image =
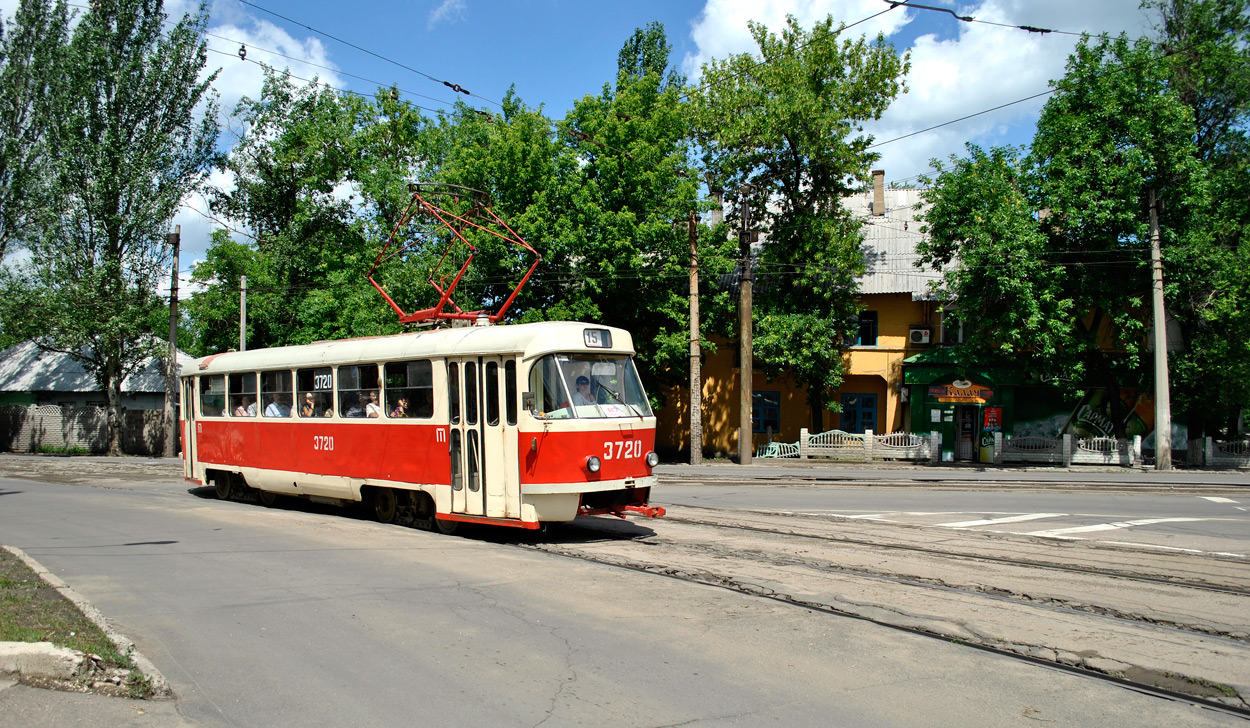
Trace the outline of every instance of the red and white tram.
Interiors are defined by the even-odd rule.
[[[236,489],[253,488],[267,506],[283,495],[338,503],[365,502],[383,523],[402,518],[449,532],[461,521],[538,529],[545,523],[571,520],[579,515],[635,512],[655,518],[664,509],[648,505],[655,464],[655,420],[634,365],[632,338],[627,331],[570,321],[501,326],[481,325],[214,355],[197,360],[181,377],[184,474],[193,483],[214,485],[218,496],[227,499]]]

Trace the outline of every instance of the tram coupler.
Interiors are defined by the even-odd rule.
[[[651,518],[663,517],[666,513],[665,507],[647,505],[625,505],[621,507],[621,511],[630,511]],[[613,513],[620,517],[624,518],[624,513]]]

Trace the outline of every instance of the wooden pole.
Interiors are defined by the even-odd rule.
[[[166,375],[166,392],[164,410],[164,457],[173,457],[177,454],[176,441],[177,427],[175,413],[179,387],[177,352],[178,290],[179,282],[180,225],[167,235],[167,242],[172,245],[172,264],[167,368]]]
[[[239,351],[246,351],[246,310],[247,288],[247,280],[246,276],[241,276],[240,322],[239,331]]]
[[[1169,472],[1172,468],[1171,418],[1169,378],[1167,354],[1166,322],[1160,240],[1155,192],[1152,188],[1149,193],[1149,206],[1153,300],[1152,304],[1155,380],[1155,408],[1156,470]]]
[[[750,465],[753,453],[752,419],[753,399],[752,292],[752,273],[749,226],[750,209],[745,195],[751,186],[744,185],[740,193],[740,225],[739,236],[741,263],[739,312],[740,336],[740,384],[739,465]]]
[[[689,216],[690,272],[689,295],[690,327],[690,395],[689,399],[690,421],[690,464],[697,465],[702,463],[703,436],[701,402],[701,372],[700,323],[698,293],[698,260],[696,214],[692,209]]]

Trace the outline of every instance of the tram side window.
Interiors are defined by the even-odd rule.
[[[518,416],[517,397],[517,387],[516,364],[515,360],[510,360],[505,362],[505,390],[507,423],[510,425],[516,425]]]
[[[486,425],[495,426],[499,424],[500,413],[499,402],[499,387],[498,366],[497,362],[486,362],[483,374],[485,392],[484,399]]]
[[[226,375],[200,376],[200,410],[202,416],[220,417],[227,414],[225,409],[226,401]]]
[[[290,417],[292,413],[292,377],[290,371],[261,372],[261,392],[265,406],[263,412],[263,417],[280,418]]]
[[[460,384],[459,365],[456,363],[447,363],[447,373],[449,405],[449,420],[451,424],[460,424],[460,399],[459,390]]]
[[[296,374],[298,413],[299,417],[329,417],[333,415],[333,376],[331,367],[320,367],[318,368],[297,370]]]
[[[431,360],[417,360],[411,361],[386,363],[385,368],[385,410],[389,418],[432,418],[434,403],[432,368]]]
[[[539,360],[530,371],[529,383],[531,392],[534,396],[538,414],[553,417],[569,417],[569,398],[564,386],[558,365],[554,356],[548,355]]]
[[[379,366],[375,364],[347,365],[338,367],[338,386],[339,410],[342,417],[355,418],[380,417],[382,412],[379,396],[380,381],[379,374]]]
[[[257,390],[256,384],[257,380],[255,373],[247,373],[243,374],[231,374],[228,378],[229,389],[228,408],[233,417],[255,417],[258,412],[257,400],[256,396]]]

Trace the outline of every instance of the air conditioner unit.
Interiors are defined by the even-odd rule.
[[[909,344],[914,345],[930,345],[932,334],[932,329],[928,327],[911,327],[909,331]]]

